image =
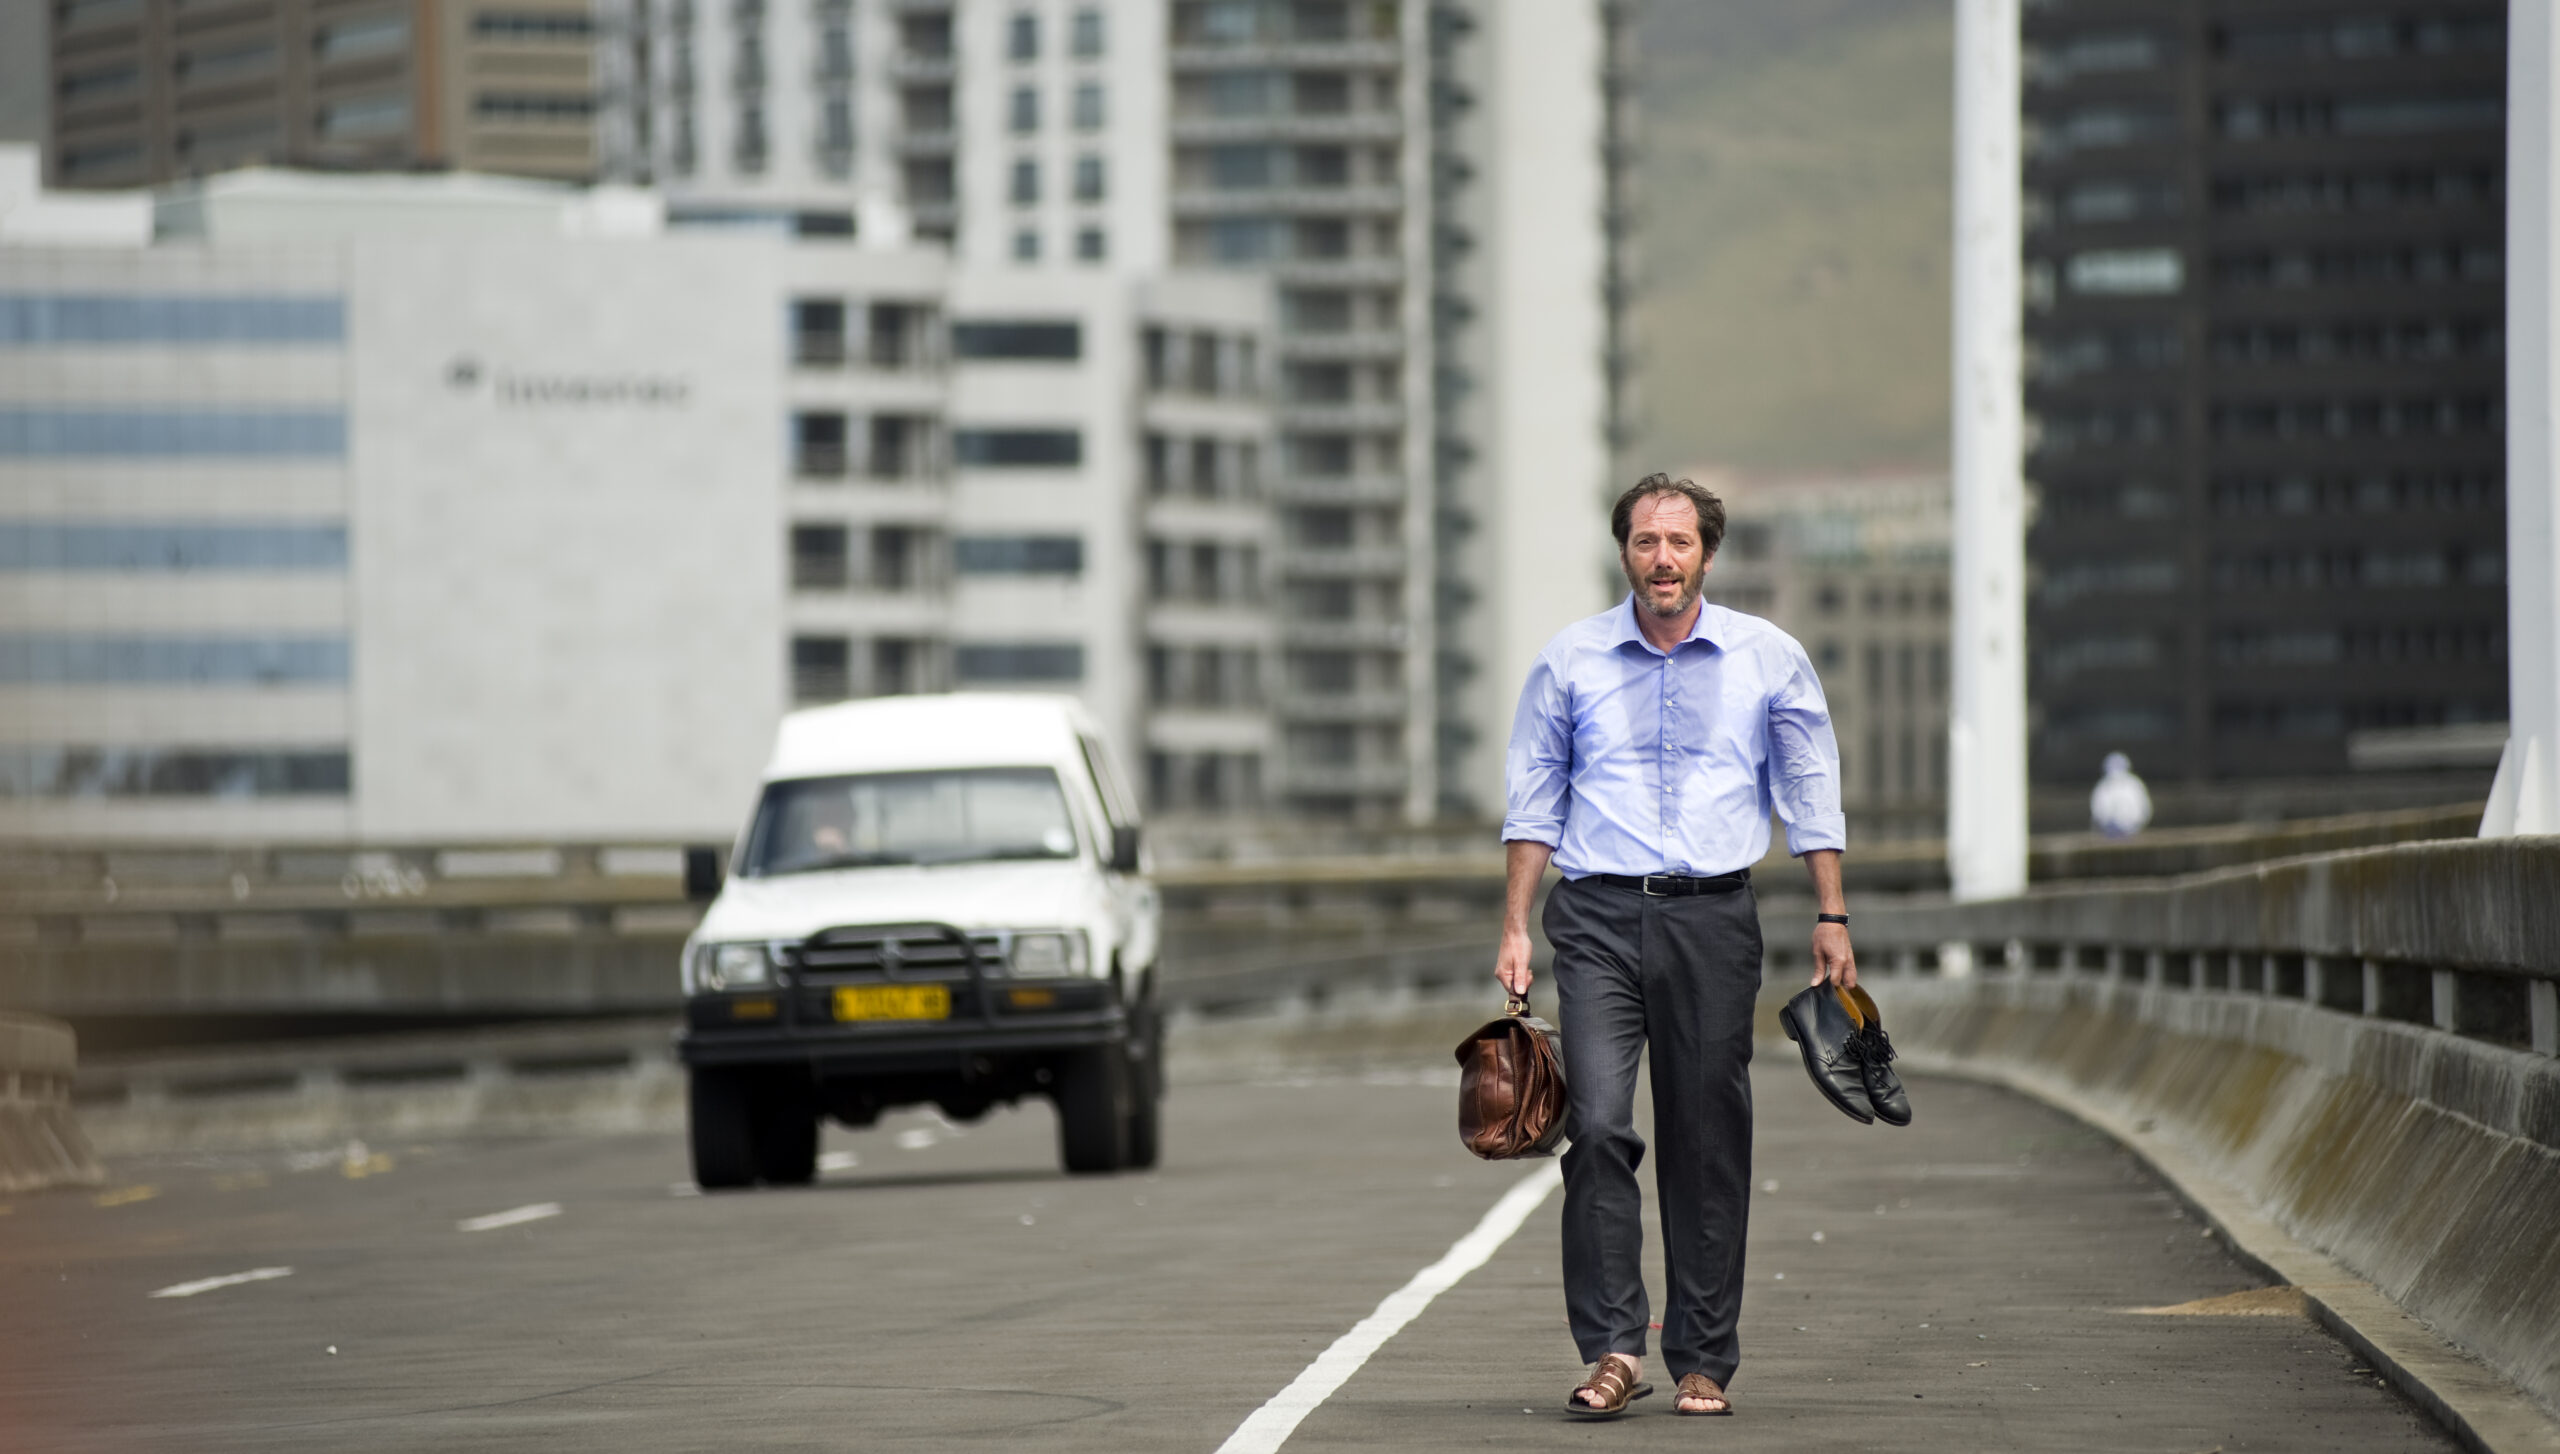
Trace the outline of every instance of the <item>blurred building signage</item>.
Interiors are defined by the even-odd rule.
[[[489,397],[501,406],[669,409],[685,407],[690,401],[691,383],[686,377],[667,375],[621,374],[528,373],[486,367],[477,359],[462,356],[446,366],[446,383],[457,393],[477,393],[486,385]]]

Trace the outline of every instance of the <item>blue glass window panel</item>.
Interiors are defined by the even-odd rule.
[[[167,296],[0,294],[0,347],[57,344],[344,344],[344,300],[330,296]]]
[[[189,637],[13,633],[0,635],[0,683],[28,685],[225,685],[264,686],[341,685],[348,681],[350,651],[346,638],[330,636],[217,636]]]
[[[0,457],[126,456],[131,457],[286,457],[343,458],[346,448],[346,420],[341,410],[225,410],[0,408]]]
[[[344,525],[0,522],[0,570],[178,572],[205,571],[343,571],[347,563],[347,533]]]
[[[348,796],[351,780],[351,754],[343,748],[244,749],[164,747],[35,746],[0,748],[0,799],[188,797],[244,798]]]

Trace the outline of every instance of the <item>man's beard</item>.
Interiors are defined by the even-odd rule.
[[[1701,592],[1706,566],[1705,559],[1682,580],[1682,590],[1674,602],[1668,606],[1658,605],[1651,591],[1651,578],[1654,572],[1649,568],[1639,568],[1625,561],[1622,556],[1622,569],[1634,592],[1638,607],[1662,619],[1675,619],[1686,613],[1697,600]]]

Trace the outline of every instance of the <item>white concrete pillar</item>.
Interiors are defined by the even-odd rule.
[[[2028,837],[2024,576],[2019,0],[1956,0],[1956,93],[1952,364],[1953,617],[1947,854],[1953,892],[1958,901],[2007,897],[2026,888]]]
[[[2560,24],[2555,24],[2553,0],[2511,0],[2508,63],[2506,272],[2507,584],[2509,598],[2510,734],[2479,833],[2484,837],[2560,833],[2560,518],[2555,506],[2555,466],[2560,464],[2560,410],[2555,410],[2555,346],[2560,346],[2560,290],[2560,188],[2555,188],[2555,72],[2560,72]]]

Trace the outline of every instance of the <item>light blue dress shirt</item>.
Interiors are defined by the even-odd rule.
[[[1793,638],[1762,619],[1704,603],[1689,635],[1666,655],[1642,637],[1632,594],[1616,607],[1565,628],[1541,651],[1522,690],[1507,751],[1505,841],[1546,842],[1564,876],[1726,873],[1755,863],[1768,852],[1772,811],[1787,824],[1791,854],[1846,847],[1838,752],[1825,697],[1808,656]]]

